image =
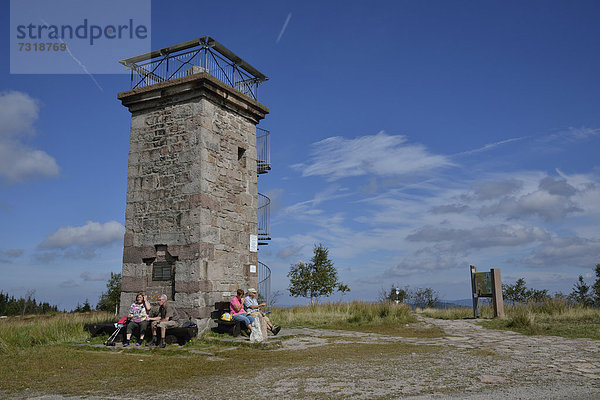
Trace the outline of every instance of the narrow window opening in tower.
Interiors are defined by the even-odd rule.
[[[246,149],[242,148],[243,147],[238,147],[238,162],[241,167],[245,168],[246,164],[246,158],[245,153],[246,155]]]

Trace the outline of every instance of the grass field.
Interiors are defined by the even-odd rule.
[[[319,348],[283,352],[263,350],[257,358],[257,347],[250,345],[241,345],[234,351],[227,351],[233,345],[214,340],[218,334],[209,333],[204,340],[194,340],[182,348],[173,345],[165,349],[150,348],[117,350],[99,346],[106,338],[92,338],[84,330],[84,324],[116,320],[110,314],[96,312],[84,314],[59,314],[39,316],[15,317],[0,320],[0,357],[10,359],[10,363],[0,363],[0,399],[2,394],[25,391],[39,391],[66,394],[93,394],[98,391],[111,392],[113,388],[122,387],[124,380],[138,369],[144,369],[144,380],[159,388],[176,387],[192,378],[199,377],[228,381],[228,369],[233,365],[247,365],[251,363],[258,369],[268,366],[303,365],[326,361],[327,357],[338,360],[353,358],[369,359],[375,357],[382,351],[398,354],[404,352],[435,351],[426,347],[392,344],[377,347],[378,351],[374,352],[372,346],[363,344],[329,345],[326,354]],[[297,307],[290,309],[274,309],[270,318],[286,327],[306,327],[332,329],[348,329],[397,335],[432,337],[443,335],[439,329],[419,327],[414,316],[407,305],[354,303],[326,303],[313,307]],[[207,362],[211,354],[218,354],[218,362]],[[164,374],[165,368],[169,370],[169,375]]]
[[[438,328],[424,328],[413,324],[418,321],[407,304],[383,303],[371,303],[355,301],[348,303],[326,303],[320,304],[315,307],[307,306],[301,306],[290,308],[274,308],[270,317],[275,323],[290,328],[312,327],[317,328],[351,330],[365,332],[375,332],[384,334],[404,336],[437,337],[443,334]]]
[[[327,365],[328,359],[346,362],[360,361],[377,363],[393,355],[410,354],[432,354],[440,350],[435,347],[397,343],[380,344],[350,343],[340,345],[332,338],[325,352],[322,347],[282,351],[263,351],[250,344],[235,344],[214,340],[219,335],[211,333],[201,340],[194,340],[183,347],[169,346],[165,349],[148,348],[136,349],[107,348],[101,345],[106,338],[92,338],[84,330],[84,324],[115,320],[107,313],[92,312],[85,314],[62,314],[8,318],[0,320],[0,357],[8,362],[0,363],[0,398],[11,397],[11,393],[47,393],[93,395],[100,392],[116,394],[134,372],[143,370],[144,381],[161,388],[180,387],[191,380],[228,381],[231,366],[253,365],[256,369],[295,366]],[[429,338],[442,336],[443,332],[437,328],[425,328],[405,304],[324,303],[315,307],[275,308],[269,317],[286,328],[300,328],[305,327],[373,332],[391,335]],[[589,337],[599,339],[600,316],[598,310],[584,309],[549,303],[545,305],[506,307],[507,319],[487,319],[483,324],[495,329],[510,329],[525,333],[554,334],[570,337]],[[423,315],[439,318],[469,318],[471,309],[466,309],[422,310]],[[491,316],[491,309],[483,308],[483,316]]]
[[[89,334],[84,329],[85,323],[92,323],[109,322],[114,320],[114,316],[109,313],[101,312],[89,312],[91,313],[75,314],[56,313],[41,315],[30,315],[22,317],[11,317],[0,320],[0,354],[18,348],[25,348],[43,345],[64,344],[69,343],[82,342],[89,338]]]
[[[485,320],[480,323],[485,327],[495,329],[506,329],[530,335],[550,335],[571,338],[585,338],[600,339],[600,309],[586,308],[568,303],[562,300],[551,299],[544,302],[514,305],[505,305],[505,318],[493,318],[493,310],[491,306],[487,305],[481,308],[481,315]],[[447,309],[427,309],[419,311],[422,315],[434,318],[451,319],[473,318],[472,308],[468,307]]]

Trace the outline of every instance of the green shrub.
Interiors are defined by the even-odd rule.
[[[535,314],[529,310],[525,307],[521,307],[514,310],[514,311],[508,320],[506,326],[510,328],[521,329],[526,329],[533,328],[535,324]]]

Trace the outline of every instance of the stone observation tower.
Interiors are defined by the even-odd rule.
[[[194,318],[207,318],[216,301],[228,301],[238,288],[257,287],[264,298],[269,296],[270,269],[258,261],[258,245],[269,239],[269,199],[257,193],[257,176],[270,170],[269,151],[269,132],[255,127],[270,110],[256,100],[258,87],[267,77],[212,38],[204,37],[120,61],[131,71],[131,89],[117,96],[132,114],[127,183],[127,196],[122,275],[121,315],[125,314],[139,291],[145,291],[152,300],[165,293],[182,314]]]

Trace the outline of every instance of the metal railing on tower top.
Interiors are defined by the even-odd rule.
[[[269,79],[245,61],[236,55],[224,46],[209,36],[203,37],[144,54],[118,61],[131,71],[131,89],[142,87],[202,72],[210,74],[224,83],[256,100],[258,99],[258,88],[260,84]]]

